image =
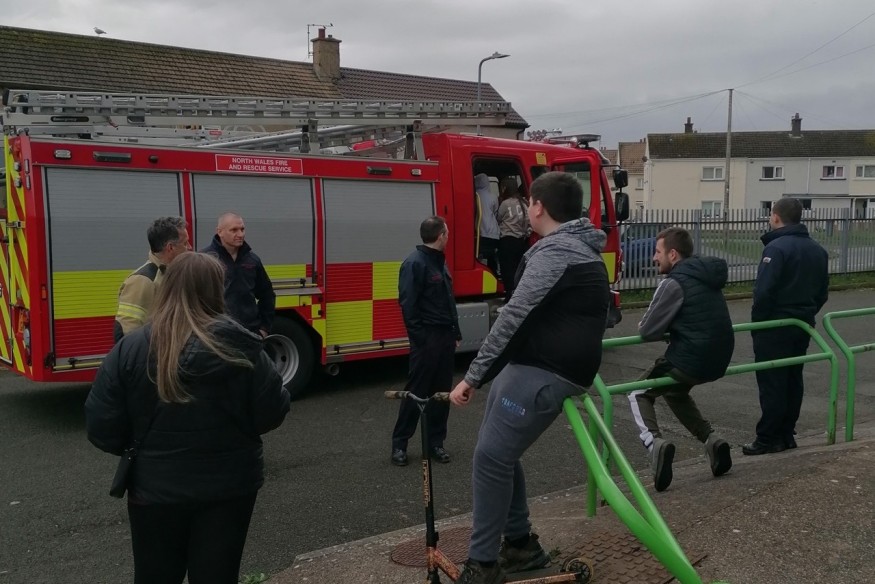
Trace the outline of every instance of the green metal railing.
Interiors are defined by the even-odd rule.
[[[580,398],[589,419],[589,428],[585,426],[583,419],[572,398],[566,399],[563,406],[588,467],[589,492],[594,492],[598,488],[617,515],[631,531],[681,584],[702,584],[702,581],[663,519],[616,442],[592,399],[584,394]],[[640,510],[636,509],[615,483],[606,463],[599,454],[597,443],[601,438],[626,482]]]
[[[788,326],[796,326],[808,333],[823,352],[794,357],[730,366],[724,375],[727,376],[824,360],[829,360],[831,369],[827,429],[827,444],[835,444],[839,373],[837,356],[823,338],[813,327],[798,319],[782,319],[778,320],[752,323],[742,323],[733,325],[733,332],[739,332],[778,328]],[[669,377],[631,381],[607,386],[598,374],[594,379],[593,386],[602,398],[603,404],[603,416],[608,428],[612,427],[613,404],[610,398],[612,395],[625,394],[635,390],[659,387],[675,384],[676,380]],[[604,339],[602,346],[607,348],[641,344],[646,342],[639,336]]]
[[[841,338],[833,326],[832,321],[844,318],[875,315],[875,308],[860,309],[831,312],[825,315],[822,322],[825,330],[841,351],[848,363],[846,386],[846,418],[845,441],[849,442],[853,440],[854,428],[856,374],[856,361],[854,354],[875,350],[875,343],[868,343],[860,345],[850,346]]]
[[[587,513],[591,517],[596,514],[598,492],[634,534],[681,584],[703,584],[701,580],[668,527],[612,435],[612,395],[674,384],[676,380],[666,377],[621,383],[607,386],[597,374],[593,384],[602,399],[603,413],[599,412],[592,398],[585,394],[580,397],[589,419],[589,426],[585,425],[580,412],[571,398],[565,400],[563,407],[587,464]],[[796,357],[732,366],[727,369],[726,376],[817,361],[829,360],[831,369],[827,438],[828,445],[835,442],[839,372],[836,354],[813,327],[798,319],[784,319],[771,321],[733,325],[734,332],[740,332],[794,326],[806,331],[823,352]],[[612,463],[616,465],[640,510],[636,509],[615,483],[608,466]],[[605,339],[602,344],[603,348],[618,347],[644,343],[640,336]],[[600,455],[598,445],[600,441],[605,445]],[[873,345],[863,350],[873,349]]]

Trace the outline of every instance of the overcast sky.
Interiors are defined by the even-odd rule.
[[[87,34],[97,25],[114,38],[303,61],[308,60],[307,24],[334,24],[328,32],[341,40],[342,66],[476,81],[479,60],[498,51],[512,56],[483,64],[483,81],[491,83],[534,128],[560,128],[566,133],[599,133],[605,146],[642,139],[647,133],[681,131],[688,115],[698,131],[726,131],[727,88],[735,87],[733,130],[789,130],[792,114],[800,112],[804,129],[875,129],[875,4],[869,0],[619,0],[610,3],[581,0],[201,0],[0,0],[3,25]]]

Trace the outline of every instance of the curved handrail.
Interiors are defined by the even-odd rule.
[[[854,427],[856,378],[856,364],[855,353],[875,350],[875,343],[866,343],[861,345],[849,346],[836,331],[832,322],[835,319],[849,318],[851,317],[875,315],[875,308],[865,308],[826,313],[822,319],[823,327],[845,357],[848,363],[848,370],[846,384],[846,417],[845,442],[853,441]]]

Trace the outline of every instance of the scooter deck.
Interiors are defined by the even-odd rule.
[[[525,582],[533,584],[545,584],[572,583],[584,584],[590,580],[589,576],[583,570],[574,572],[566,571],[559,571],[555,568],[545,568],[543,569],[511,573],[506,574],[506,578],[505,582]]]
[[[562,564],[561,568],[549,567],[537,570],[512,573],[506,574],[506,582],[516,582],[532,584],[553,584],[564,583],[587,584],[593,579],[593,564],[588,558],[580,557],[567,558]]]

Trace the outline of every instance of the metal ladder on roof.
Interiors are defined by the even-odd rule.
[[[390,135],[397,136],[415,125],[419,128],[441,126],[502,126],[511,108],[510,102],[480,101],[370,100],[344,100],[299,97],[281,98],[242,96],[226,96],[57,91],[53,90],[8,90],[2,115],[2,124],[6,132],[26,131],[32,134],[76,137],[81,136],[107,141],[177,144],[182,141],[205,146],[215,145],[227,148],[276,148],[297,147],[309,152],[307,146],[322,134],[333,143],[345,139]],[[225,130],[227,126],[249,126],[250,130]],[[279,132],[263,132],[268,125],[284,129]],[[251,130],[252,126],[262,127],[262,131]]]

